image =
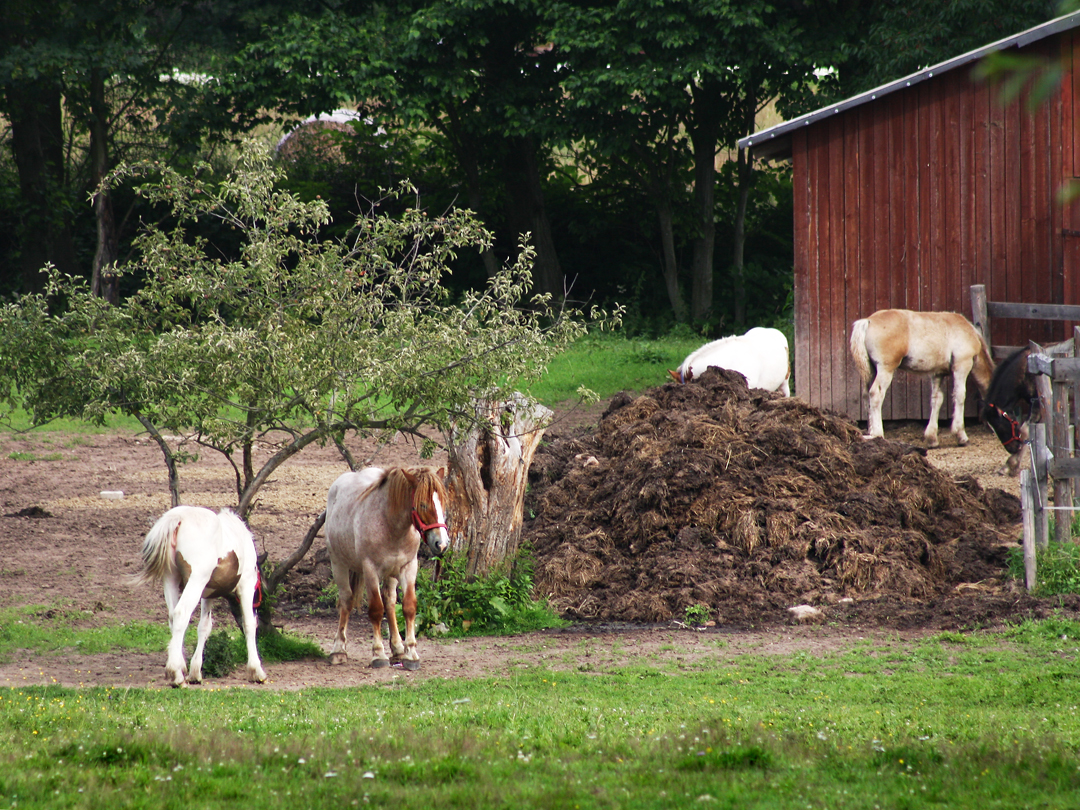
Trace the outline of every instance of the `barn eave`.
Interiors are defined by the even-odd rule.
[[[738,140],[737,147],[749,150],[754,158],[779,160],[790,159],[792,152],[792,134],[797,130],[900,90],[913,86],[943,73],[974,63],[990,53],[1011,48],[1020,48],[1061,32],[1080,26],[1080,10],[1054,19],[1040,25],[942,62],[836,103],[805,114]]]

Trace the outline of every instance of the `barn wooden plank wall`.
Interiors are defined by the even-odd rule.
[[[969,68],[957,68],[814,123],[792,133],[795,187],[795,392],[813,403],[865,420],[867,402],[847,347],[851,322],[884,307],[960,312],[970,318],[969,285],[982,283],[993,301],[1080,304],[1080,205],[1062,205],[1057,198],[1064,179],[1080,176],[1079,71],[1073,70],[1073,56],[1080,44],[1080,34],[1071,31],[1034,43],[1022,52],[1065,61],[1064,92],[1031,111],[1023,99],[1004,109],[986,85],[973,82]],[[883,408],[884,419],[926,419],[929,411],[929,384],[919,376],[898,374]],[[1023,345],[1030,339],[1048,343],[1071,335],[1072,325],[1001,319],[992,324],[995,345]]]

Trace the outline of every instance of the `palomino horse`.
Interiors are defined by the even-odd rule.
[[[736,371],[744,376],[750,389],[760,388],[769,391],[779,391],[785,396],[790,396],[789,377],[789,351],[786,335],[774,328],[754,327],[743,335],[726,337],[706,344],[690,354],[676,371],[669,370],[669,374],[678,382],[688,382],[711,366]]]
[[[993,371],[993,363],[988,347],[978,330],[964,316],[951,312],[917,312],[901,309],[879,310],[867,318],[854,321],[850,339],[850,351],[869,396],[868,438],[884,436],[881,412],[886,393],[898,368],[931,376],[931,401],[930,416],[924,434],[928,447],[938,447],[938,417],[944,398],[942,382],[950,373],[953,381],[953,411],[951,428],[961,446],[968,443],[963,414],[968,374],[973,374],[981,393],[984,397]]]
[[[171,635],[167,656],[166,674],[174,686],[201,682],[204,645],[213,625],[209,599],[221,596],[238,599],[247,643],[247,671],[250,681],[262,683],[268,678],[259,659],[256,644],[256,623],[253,608],[257,595],[261,601],[261,588],[256,551],[251,533],[238,516],[226,509],[217,514],[203,507],[179,506],[171,509],[158,519],[145,538],[141,552],[143,567],[137,582],[163,582]],[[197,603],[201,606],[196,646],[186,670],[184,659],[184,635]]]
[[[357,472],[344,473],[329,487],[325,526],[332,573],[338,592],[339,629],[329,658],[333,665],[346,661],[346,630],[352,608],[359,607],[365,586],[373,638],[371,668],[389,666],[382,638],[382,618],[387,616],[393,660],[411,671],[420,668],[415,635],[417,555],[422,537],[437,557],[450,546],[443,509],[447,496],[442,480],[446,470],[421,467],[407,469],[369,467]],[[402,605],[406,628],[404,645],[398,630],[395,608],[399,581],[404,587]]]

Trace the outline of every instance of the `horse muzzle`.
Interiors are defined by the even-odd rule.
[[[446,524],[440,521],[429,524],[424,522],[415,508],[412,512],[412,522],[414,527],[424,539],[433,555],[437,557],[442,555],[448,548],[450,543]]]
[[[423,533],[424,537],[432,554],[437,557],[441,556],[446,552],[449,547],[449,538],[445,527],[434,527]]]

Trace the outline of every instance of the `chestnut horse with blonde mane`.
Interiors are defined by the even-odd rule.
[[[951,429],[961,446],[969,443],[963,422],[967,377],[972,373],[982,396],[986,396],[994,366],[989,349],[980,332],[964,316],[951,312],[918,312],[901,309],[878,310],[867,318],[855,320],[850,339],[850,350],[869,397],[868,438],[884,436],[881,412],[885,396],[897,369],[929,375],[931,379],[931,403],[929,420],[924,435],[928,447],[938,447],[938,417],[944,398],[942,383],[945,377],[951,375],[953,382],[953,408]]]
[[[444,553],[449,545],[443,505],[448,498],[443,482],[445,468],[370,468],[342,474],[328,491],[325,528],[332,573],[338,592],[339,629],[329,658],[333,665],[346,661],[347,626],[352,608],[359,608],[365,590],[373,637],[371,668],[387,667],[392,661],[411,671],[420,668],[415,635],[417,555],[422,538],[436,557]],[[404,644],[400,636],[395,611],[399,582],[404,588],[402,604],[406,628]],[[383,645],[381,624],[384,614],[389,624],[392,659],[388,659]]]

